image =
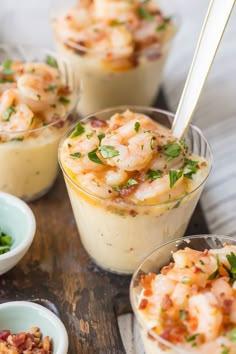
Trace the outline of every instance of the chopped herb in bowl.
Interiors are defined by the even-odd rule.
[[[0,231],[0,255],[10,251],[10,250],[12,243],[12,237],[9,235],[5,233]]]

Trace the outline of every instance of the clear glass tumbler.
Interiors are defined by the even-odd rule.
[[[44,63],[47,57],[57,62],[60,79],[63,85],[70,90],[70,100],[67,101],[65,113],[60,116],[60,119],[50,119],[51,123],[37,128],[24,131],[17,131],[14,129],[8,131],[0,130],[0,164],[1,168],[0,179],[0,190],[6,192],[10,193],[27,201],[35,200],[45,194],[53,184],[58,174],[58,169],[57,152],[60,139],[72,122],[73,113],[78,102],[80,91],[80,82],[73,74],[68,63],[62,57],[58,57],[55,53],[43,48],[38,48],[27,45],[13,45],[0,44],[0,62],[3,63],[8,61],[33,62],[40,62]],[[4,88],[8,83],[3,80],[0,85]],[[52,108],[52,115],[56,113],[56,108]]]
[[[64,15],[66,11],[75,6],[76,1],[55,0],[51,9],[51,21],[55,42],[59,55],[63,55],[71,64],[75,73],[83,80],[83,94],[79,103],[78,110],[83,116],[105,108],[124,104],[149,106],[153,104],[159,90],[164,67],[170,52],[171,45],[177,31],[177,25],[174,16],[170,16],[172,26],[162,43],[151,44],[153,36],[149,36],[150,45],[141,50],[137,48],[133,53],[131,62],[123,59],[113,60],[108,60],[113,47],[101,50],[85,47],[78,38],[78,42],[70,40],[70,36],[76,36],[76,23],[73,27],[70,34],[70,30],[64,29],[63,35],[68,36],[68,38],[64,40],[60,37],[59,32],[58,18]],[[111,25],[106,25],[111,28],[119,28],[119,26]],[[117,24],[119,21],[119,14],[117,14]],[[102,6],[106,6],[101,1],[101,12]],[[79,27],[79,18],[78,20],[78,29]],[[76,18],[76,10],[74,13]],[[120,41],[119,37],[116,41]]]
[[[198,128],[191,125],[186,136],[186,142],[189,147],[189,151],[202,157],[208,162],[208,167],[206,173],[191,191],[174,200],[157,204],[145,205],[136,205],[132,203],[118,202],[116,200],[104,199],[92,194],[80,187],[78,178],[67,169],[64,158],[62,153],[64,144],[67,144],[66,140],[71,134],[75,127],[70,128],[61,140],[59,148],[59,162],[63,172],[75,218],[78,227],[81,240],[85,248],[94,261],[101,267],[113,272],[130,274],[135,270],[140,262],[156,247],[169,239],[174,239],[183,236],[199,198],[211,169],[212,161],[212,157],[210,148],[207,142]],[[128,108],[133,112],[142,113],[165,126],[170,127],[173,120],[173,114],[153,108],[143,107],[121,106],[102,111],[87,117],[79,123],[87,122],[93,119],[106,120],[115,114],[123,112]]]
[[[230,237],[214,235],[197,235],[193,236],[189,236],[162,244],[146,257],[136,270],[133,275],[130,286],[130,297],[132,308],[139,326],[140,334],[144,345],[145,353],[148,354],[190,354],[190,352],[173,344],[162,338],[150,329],[150,323],[145,322],[144,318],[138,310],[141,292],[142,292],[141,281],[142,276],[150,273],[159,274],[162,268],[173,262],[172,254],[177,251],[186,247],[190,248],[194,250],[203,251],[207,249],[218,249],[223,247],[225,243],[233,245],[236,245],[236,240]],[[198,350],[191,347],[191,353],[198,354]],[[224,349],[222,346],[222,354]]]

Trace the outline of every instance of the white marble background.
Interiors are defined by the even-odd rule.
[[[236,219],[235,215],[236,205],[236,59],[236,8],[230,20],[224,37],[194,116],[194,123],[201,128],[211,144],[214,157],[214,167],[202,196],[202,203],[211,232],[224,235],[236,236]],[[175,111],[179,100],[192,58],[196,43],[209,1],[205,0],[169,0],[169,4],[180,17],[180,29],[175,41],[172,51],[163,79],[163,85],[171,110]],[[51,47],[53,45],[48,16],[49,0],[0,0],[0,41],[32,43],[39,46]],[[127,353],[142,352],[140,342],[134,341],[133,332],[136,325],[131,316],[126,316],[119,319]]]

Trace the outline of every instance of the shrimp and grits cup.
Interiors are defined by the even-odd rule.
[[[79,111],[83,116],[108,107],[125,104],[148,106],[153,104],[159,90],[163,69],[166,62],[173,39],[176,33],[176,25],[172,15],[167,17],[159,8],[159,2],[153,1],[141,1],[137,0],[131,1],[124,0],[118,1],[112,0],[76,1],[55,0],[55,4],[51,11],[52,25],[56,46],[59,53],[68,59],[77,74],[83,81],[83,95],[78,106]]]
[[[45,194],[53,184],[57,176],[58,170],[57,152],[60,139],[68,128],[73,116],[73,112],[79,98],[79,81],[73,75],[67,62],[48,50],[20,45],[2,45],[0,47],[0,164],[1,168],[0,179],[0,190],[14,195],[28,201],[34,200]]]
[[[234,265],[236,258],[236,240],[231,237],[212,235],[196,235],[182,238],[163,244],[148,255],[138,267],[133,275],[130,286],[130,297],[132,308],[136,318],[146,354],[205,354],[209,352],[216,354],[226,353],[231,354],[236,353],[236,344],[235,340],[236,324],[235,316],[236,312],[235,271]]]
[[[67,132],[60,143],[59,150],[59,162],[62,169],[82,243],[90,256],[100,267],[116,273],[132,273],[144,257],[159,245],[169,239],[174,239],[183,236],[191,216],[197,203],[211,168],[212,158],[209,145],[198,128],[191,125],[184,141],[177,141],[171,134],[170,128],[173,118],[173,114],[153,108],[128,106],[121,106],[99,112],[80,121]]]

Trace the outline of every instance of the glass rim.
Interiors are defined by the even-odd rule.
[[[53,23],[56,19],[61,17],[62,13],[58,14],[50,14],[51,25],[53,30],[54,37],[59,41],[59,43],[65,46],[68,45],[69,47],[68,49],[76,51],[77,50],[86,53],[100,55],[98,54],[106,53],[106,50],[98,50],[97,51],[92,48],[87,48],[87,47],[69,40],[63,40],[58,37],[57,32],[54,27]],[[140,50],[136,50],[131,54],[135,55],[144,53],[144,54],[155,49],[156,48],[161,49],[165,49],[175,38],[178,33],[180,27],[181,19],[180,21],[181,16],[178,14],[172,14],[163,17],[171,17],[175,30],[173,34],[170,37],[170,38],[163,43],[157,43],[153,45],[147,47]],[[51,13],[54,8],[55,7],[51,7]],[[110,49],[107,49],[108,53]]]
[[[71,109],[68,109],[64,115],[57,120],[40,127],[35,128],[26,130],[1,130],[0,132],[0,136],[4,134],[6,134],[10,136],[12,135],[21,134],[25,134],[43,131],[44,130],[57,124],[63,122],[65,122],[70,114],[72,114],[76,107],[80,99],[82,90],[83,90],[83,85],[81,79],[77,79],[79,80],[79,92],[70,108]],[[23,52],[21,48],[25,48],[25,49],[29,48],[36,51],[38,53],[41,51],[45,51],[45,55],[47,53],[57,60],[69,67],[70,65],[68,61],[65,57],[58,54],[57,52],[45,47],[37,47],[34,45],[22,43],[19,44],[15,43],[8,43],[0,42],[0,51],[3,50],[7,51],[9,49],[14,49],[14,48],[18,49],[20,54],[23,56]],[[25,57],[22,61],[23,62],[27,62]],[[0,66],[2,62],[0,60]]]
[[[179,354],[189,354],[188,349],[183,349],[161,337],[154,332],[146,325],[144,320],[141,317],[137,309],[135,302],[135,298],[133,290],[133,285],[138,274],[140,270],[147,260],[156,252],[166,246],[180,242],[189,241],[187,240],[202,239],[215,238],[219,240],[223,240],[231,242],[234,241],[236,245],[236,241],[233,237],[215,234],[200,234],[196,235],[193,235],[181,237],[173,240],[168,241],[162,244],[157,247],[146,256],[139,265],[133,274],[130,282],[129,291],[129,297],[132,309],[136,319],[142,329],[146,330],[152,336],[159,342],[163,344],[169,348],[175,350]]]
[[[77,120],[63,135],[60,141],[58,151],[58,159],[60,167],[63,173],[66,177],[73,185],[77,189],[82,192],[85,193],[94,199],[100,201],[108,201],[109,199],[96,196],[92,193],[86,190],[75,183],[65,170],[61,161],[60,154],[61,148],[64,142],[69,135],[71,131],[73,131],[75,127],[78,122],[83,122],[99,114],[104,114],[112,111],[119,110],[125,110],[129,109],[132,110],[136,110],[160,113],[169,117],[173,120],[174,118],[174,114],[166,110],[161,109],[153,107],[144,106],[128,105],[121,105],[119,106],[115,106],[89,114],[82,119]],[[213,157],[211,148],[207,140],[200,129],[194,125],[190,124],[190,127],[195,130],[204,141],[206,143],[208,150],[210,154],[210,159],[208,162],[210,166],[206,175],[200,184],[197,185],[194,189],[187,193],[173,200],[169,201],[162,202],[154,204],[149,204],[135,205],[135,207],[142,208],[148,207],[167,206],[174,204],[179,201],[182,201],[202,187],[206,181],[212,169]],[[126,201],[124,205],[129,205]]]

